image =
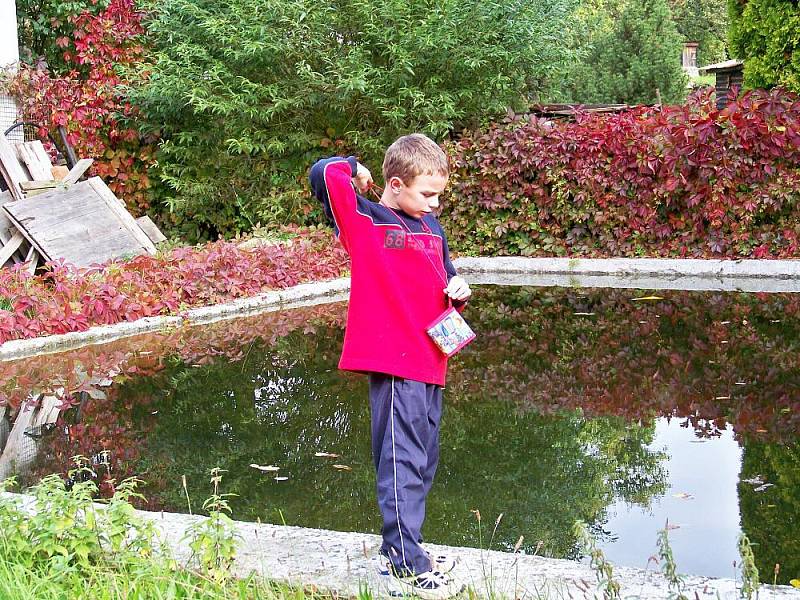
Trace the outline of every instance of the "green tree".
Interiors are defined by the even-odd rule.
[[[750,88],[767,88],[779,85],[800,92],[800,4],[795,0],[728,0],[730,20],[729,38],[732,55],[744,60],[744,86]]]
[[[316,207],[303,190],[309,162],[323,154],[355,152],[377,167],[387,144],[400,134],[421,130],[440,140],[446,133],[503,112],[509,107],[525,107],[529,96],[543,93],[557,76],[567,50],[561,36],[575,0],[515,0],[500,2],[473,0],[360,0],[344,3],[338,0],[166,0],[149,3],[148,43],[153,47],[151,75],[145,86],[132,91],[132,98],[165,140],[159,161],[161,178],[170,188],[169,208],[176,223],[194,237],[234,234],[255,224],[307,220]]]
[[[699,67],[724,60],[726,56],[728,21],[727,0],[669,0],[669,4],[676,27],[684,42],[698,42],[697,62]]]
[[[578,14],[579,19],[572,40],[583,57],[574,63],[565,78],[565,83],[560,92],[560,97],[566,101],[586,103],[655,103],[659,92],[663,103],[681,102],[685,95],[686,78],[680,66],[682,39],[675,26],[666,0],[629,0],[623,3],[601,0],[588,3]]]

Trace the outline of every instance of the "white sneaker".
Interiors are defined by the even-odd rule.
[[[431,570],[439,572],[443,574],[448,574],[453,571],[459,561],[459,559],[443,555],[433,555],[428,552],[428,556],[431,562]],[[390,574],[391,568],[391,563],[389,558],[384,555],[379,551],[376,557],[376,569],[379,575],[386,576]]]
[[[460,559],[445,555],[435,555],[428,553],[428,555],[431,561],[433,571],[438,571],[444,574],[448,574],[455,569],[455,568]]]
[[[429,571],[416,575],[400,576],[390,571],[388,588],[390,596],[410,596],[419,598],[423,600],[447,600],[461,594],[466,587],[462,584],[458,583],[450,576],[437,571]]]

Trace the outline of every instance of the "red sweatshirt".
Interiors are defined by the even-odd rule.
[[[429,338],[426,329],[449,305],[443,290],[456,273],[450,261],[445,235],[437,219],[432,215],[417,219],[357,195],[351,183],[357,168],[357,159],[334,157],[316,162],[310,172],[311,185],[315,195],[323,204],[327,216],[333,221],[337,236],[351,257],[351,289],[344,343],[339,369],[361,372],[378,372],[444,386],[448,360]]]

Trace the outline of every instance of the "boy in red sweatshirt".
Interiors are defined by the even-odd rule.
[[[370,172],[353,157],[322,159],[313,165],[310,176],[312,190],[334,225],[335,233],[351,257],[351,290],[344,344],[339,369],[368,373],[372,428],[372,448],[377,477],[378,504],[383,518],[381,565],[397,591],[432,600],[446,599],[460,592],[464,587],[455,583],[450,573],[455,563],[442,557],[432,557],[421,547],[421,529],[425,515],[425,502],[437,467],[439,455],[439,428],[447,359],[425,331],[451,304],[459,310],[472,293],[467,282],[458,276],[450,260],[445,234],[434,214],[450,173],[443,149],[421,133],[399,137],[387,150],[383,164],[385,188],[377,204],[356,193],[366,194],[373,181]]]

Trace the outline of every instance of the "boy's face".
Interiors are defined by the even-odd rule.
[[[396,208],[415,218],[421,218],[439,207],[439,195],[445,190],[448,180],[447,176],[437,174],[435,175],[418,175],[408,184],[404,183],[399,177],[390,178],[389,185],[392,200],[396,203]]]

